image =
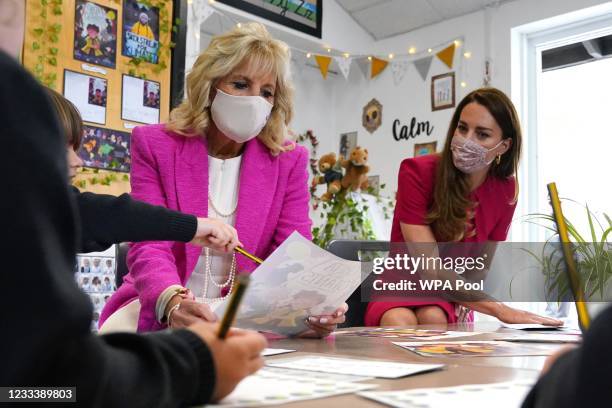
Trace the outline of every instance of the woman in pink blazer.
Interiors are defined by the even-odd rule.
[[[295,230],[311,240],[307,167],[308,153],[305,148],[286,141],[287,127],[292,115],[292,89],[288,77],[289,51],[285,44],[272,38],[261,24],[251,23],[214,38],[207,49],[197,60],[186,80],[186,100],[172,112],[169,124],[136,127],[132,133],[132,162],[131,185],[133,198],[200,217],[219,218],[236,227],[242,247],[264,259]],[[101,314],[100,325],[118,310],[136,305],[138,331],[159,330],[168,326],[175,328],[188,326],[198,320],[215,320],[214,315],[205,302],[222,298],[230,291],[236,271],[253,271],[257,265],[245,257],[228,253],[213,253],[190,244],[174,242],[146,242],[132,244],[127,259],[129,271],[122,285],[107,303]],[[344,304],[331,316],[313,316],[308,319],[313,335],[326,336],[343,320],[347,308]]]

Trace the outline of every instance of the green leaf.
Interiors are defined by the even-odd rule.
[[[35,51],[40,49],[40,44],[36,41],[32,43],[32,50]]]
[[[44,30],[41,28],[37,28],[33,30],[34,35],[38,37],[39,37],[43,34]]]
[[[55,47],[53,47],[49,49],[49,52],[50,54],[55,56],[58,55],[59,49]]]

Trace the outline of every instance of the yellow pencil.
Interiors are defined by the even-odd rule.
[[[240,247],[235,247],[235,251],[243,255],[253,261],[259,264],[262,264],[264,261],[261,259],[251,254]]]
[[[229,303],[219,327],[218,338],[223,339],[225,338],[230,328],[233,323],[239,307],[242,298],[247,289],[250,278],[248,274],[240,274],[236,276],[236,286],[231,296]]]

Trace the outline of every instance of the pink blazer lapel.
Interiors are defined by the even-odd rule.
[[[183,145],[176,150],[175,157],[175,185],[179,210],[184,213],[191,214],[201,217],[206,217],[208,212],[208,164],[207,145],[205,139],[197,137],[185,137]]]
[[[207,145],[204,139],[197,137],[184,138],[184,144],[176,150],[175,157],[175,186],[179,211],[201,217],[206,217],[208,213],[208,162]],[[186,276],[182,276],[183,284],[186,284],[191,272],[197,263],[198,258],[201,252],[201,248],[188,244],[185,247],[186,262],[185,269]]]
[[[278,158],[271,155],[267,147],[257,139],[248,142],[243,155],[240,173],[240,182],[235,227],[239,233],[239,238],[247,251],[256,254],[263,249],[258,246],[259,240],[265,225],[268,221],[268,215],[274,198],[277,185],[279,168]],[[241,255],[236,256],[238,271],[250,271],[254,269],[254,263]]]

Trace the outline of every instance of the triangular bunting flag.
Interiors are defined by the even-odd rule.
[[[351,58],[341,57],[336,56],[334,59],[336,62],[339,68],[345,79],[348,79],[349,71],[350,73]]]
[[[367,58],[363,57],[365,58],[360,58],[356,60],[357,65],[360,70],[366,79],[370,78],[369,77],[370,71],[370,62]]]
[[[396,60],[391,63],[391,68],[392,70],[394,83],[396,86],[399,85],[408,69],[409,63],[408,61],[404,61]]]
[[[322,75],[324,79],[326,79],[329,67],[331,61],[331,57],[320,55],[315,55],[315,58],[320,70]]]
[[[388,61],[380,59],[373,57],[371,63],[371,78],[373,78],[380,74],[383,70],[387,67]]]
[[[454,67],[453,66],[453,64],[455,49],[455,43],[452,43],[451,45],[436,54],[437,57],[450,68]]]
[[[207,5],[205,1],[200,1],[196,3],[193,3],[194,11],[194,15],[197,22],[198,26],[205,22],[215,11],[213,8]],[[198,29],[199,31],[199,26]]]
[[[433,56],[428,56],[415,61],[414,60],[414,65],[416,69],[420,75],[423,81],[424,80],[425,81],[428,75],[432,60],[433,60]]]

